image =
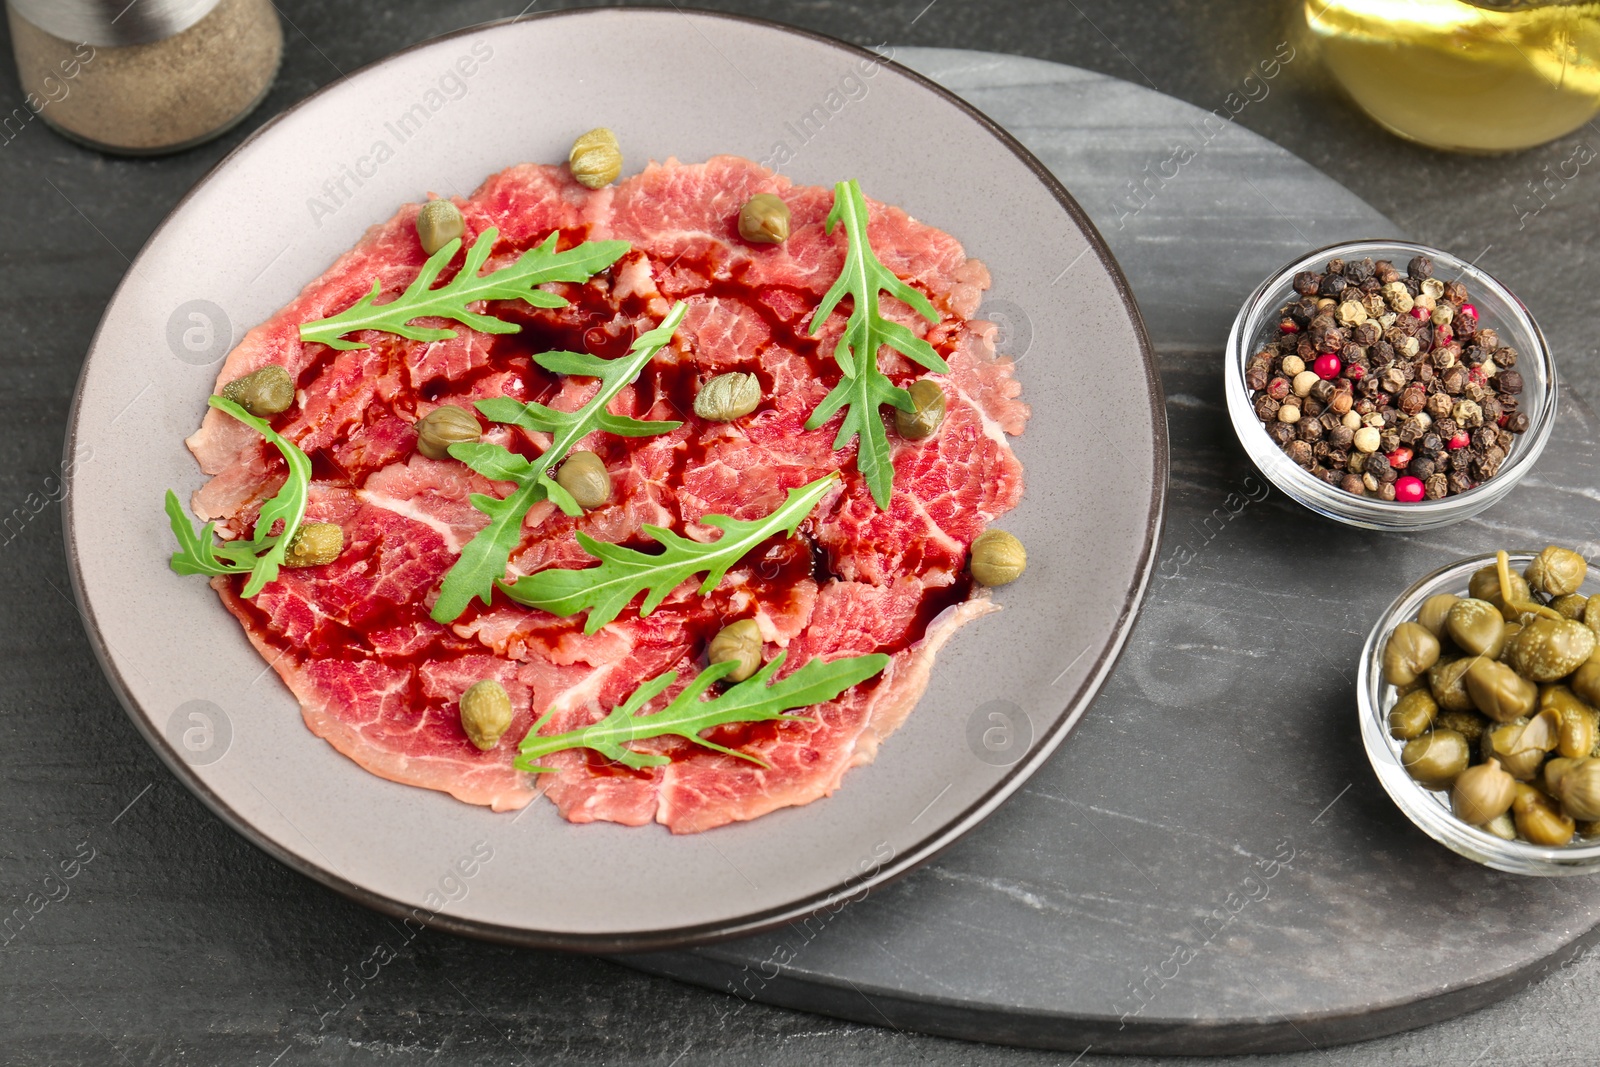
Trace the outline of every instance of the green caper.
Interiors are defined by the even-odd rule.
[[[1566,618],[1583,621],[1585,617],[1589,597],[1574,593],[1556,597],[1550,603],[1550,607]]]
[[[499,682],[493,679],[484,679],[475,683],[464,692],[459,701],[461,723],[468,738],[479,749],[485,751],[494,748],[512,722],[513,711],[509,695]]]
[[[1560,778],[1569,769],[1583,762],[1582,758],[1558,757],[1549,759],[1543,766],[1543,781],[1546,792],[1553,796],[1557,795]]]
[[[1026,567],[1026,549],[1014,535],[1000,529],[988,529],[972,542],[970,569],[973,577],[979,584],[992,587],[1008,584],[1021,576]]]
[[[1391,685],[1408,685],[1427,672],[1440,658],[1440,646],[1438,638],[1420,624],[1410,621],[1399,623],[1391,633],[1385,647],[1382,659],[1385,680]]]
[[[1402,750],[1401,760],[1408,773],[1421,784],[1430,789],[1442,789],[1447,787],[1468,767],[1469,749],[1464,737],[1450,730],[1436,729],[1407,742]]]
[[[417,450],[427,458],[440,460],[449,458],[448,448],[451,444],[479,440],[483,430],[476,416],[462,408],[454,405],[441,405],[414,424],[418,434]]]
[[[1512,814],[1508,811],[1502,813],[1483,825],[1482,829],[1509,842],[1517,839],[1517,833]]]
[[[1495,606],[1508,622],[1518,621],[1520,614],[1518,608],[1505,603],[1501,594],[1498,566],[1492,564],[1474,572],[1469,581],[1469,596],[1486,601]],[[1512,572],[1509,576],[1509,583],[1512,587],[1513,603],[1519,605],[1527,602],[1531,596],[1531,589],[1523,577]]]
[[[1504,633],[1504,640],[1501,652],[1498,658],[1503,662],[1506,658],[1505,649],[1509,646],[1516,634],[1518,634],[1522,628],[1520,623],[1516,622],[1509,622],[1505,624]]]
[[[267,364],[255,371],[225,384],[220,395],[237,404],[256,417],[265,417],[278,414],[288,409],[295,402],[295,383],[285,368],[276,364]]]
[[[696,415],[709,421],[729,422],[749,414],[756,409],[762,398],[760,383],[754,374],[739,372],[729,372],[712,377],[701,386],[694,400],[693,409]]]
[[[1571,550],[1552,545],[1542,550],[1524,571],[1524,575],[1532,589],[1553,597],[1576,593],[1586,576],[1587,564],[1582,556]]]
[[[1583,620],[1590,628],[1600,632],[1600,594],[1589,598],[1585,608]]]
[[[300,525],[286,547],[283,566],[294,568],[318,566],[333,562],[341,553],[343,546],[343,530],[338,524],[320,522],[307,522]]]
[[[759,193],[752,196],[741,209],[738,221],[738,230],[744,241],[760,244],[777,244],[786,241],[789,235],[791,216],[787,204],[777,195],[769,193]]]
[[[1562,686],[1557,689],[1565,695],[1551,694],[1554,698],[1545,704],[1546,696],[1541,697],[1541,706],[1554,708],[1561,717],[1556,751],[1563,757],[1577,758],[1591,755],[1600,736],[1594,710],[1586,706]]]
[[[577,138],[569,152],[569,165],[575,180],[589,189],[600,189],[615,180],[620,174],[623,160],[618,141],[613,131],[603,126],[591,130]]]
[[[1567,814],[1580,821],[1600,821],[1600,760],[1592,759],[1576,760],[1561,773],[1556,783],[1555,794]]]
[[[1468,692],[1477,708],[1492,720],[1503,723],[1532,714],[1539,696],[1538,687],[1520,676],[1504,664],[1486,658],[1474,658],[1463,677]]]
[[[753,675],[763,663],[763,641],[758,624],[753,619],[742,619],[723,627],[712,639],[708,646],[707,655],[708,662],[712,664],[729,661],[737,662],[738,666],[723,677],[728,681],[741,682]]]
[[[1428,671],[1429,687],[1440,708],[1449,711],[1472,711],[1477,709],[1465,687],[1464,676],[1474,660],[1471,656],[1450,661],[1441,660]]]
[[[1536,777],[1549,752],[1556,748],[1560,725],[1560,715],[1546,709],[1529,719],[1520,719],[1493,726],[1484,736],[1481,746],[1485,760],[1498,761],[1510,774],[1521,780],[1531,780]]]
[[[1591,706],[1600,708],[1600,664],[1591,660],[1579,666],[1569,680],[1570,687],[1577,696]]]
[[[1554,803],[1536,788],[1519,783],[1512,807],[1516,827],[1520,836],[1531,843],[1543,846],[1560,846],[1570,841],[1575,831],[1575,821],[1559,810]]]
[[[416,217],[415,226],[423,252],[431,256],[451,241],[462,237],[465,229],[463,216],[454,203],[446,199],[434,199],[425,204]]]
[[[1426,732],[1432,724],[1438,712],[1438,704],[1426,689],[1416,689],[1402,696],[1390,710],[1388,718],[1390,734],[1398,740],[1411,740]]]
[[[1436,594],[1425,601],[1418,613],[1417,622],[1437,637],[1445,636],[1445,627],[1448,613],[1462,599],[1454,594]]]
[[[612,498],[612,479],[601,458],[593,452],[580,450],[570,454],[557,473],[555,481],[571,495],[578,505],[586,510],[598,508],[610,502]]]
[[[1449,729],[1461,734],[1470,745],[1477,746],[1490,724],[1488,719],[1474,711],[1441,711],[1434,717],[1433,729]]]
[[[1452,806],[1457,817],[1471,825],[1482,825],[1507,812],[1516,798],[1516,781],[1498,763],[1489,762],[1468,768],[1455,779],[1452,790]]]
[[[908,389],[915,409],[909,412],[898,408],[894,409],[895,426],[900,436],[908,440],[920,440],[933,435],[938,429],[946,415],[946,396],[941,387],[930,379],[924,378],[912,383]]]
[[[1587,661],[1596,649],[1596,633],[1583,624],[1568,618],[1530,617],[1506,648],[1506,661],[1522,676],[1536,682],[1553,682],[1565,677]]]
[[[1466,599],[1458,602],[1450,611],[1446,621],[1446,631],[1458,647],[1471,654],[1498,657],[1504,645],[1505,621],[1498,609],[1487,601],[1476,599]]]

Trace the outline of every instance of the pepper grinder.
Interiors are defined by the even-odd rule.
[[[212,139],[238,123],[260,103],[274,80],[282,54],[283,36],[272,0],[22,0],[6,0],[24,105],[0,116],[0,142],[10,142],[38,118],[70,139],[106,152],[129,155],[151,155],[177,151]]]

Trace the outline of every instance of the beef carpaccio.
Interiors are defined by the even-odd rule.
[[[558,231],[562,250],[585,240],[627,240],[632,250],[587,283],[546,285],[571,303],[553,311],[505,300],[490,309],[522,330],[493,336],[458,327],[455,339],[426,343],[370,331],[354,337],[371,347],[346,351],[300,341],[297,326],[347,309],[379,280],[391,295],[411,283],[423,262],[412,204],[377,227],[272,319],[252,330],[226,360],[218,385],[275,362],[295,377],[298,402],[271,423],[313,459],[308,520],[339,524],[346,548],[333,564],[287,571],[248,601],[239,575],[211,583],[301,704],[307,726],[369,772],[503,811],[521,808],[545,792],[571,822],[662,823],[676,833],[700,831],[830,795],[850,767],[868,763],[924,692],[936,650],[965,622],[996,609],[964,572],[970,542],[1021,497],[1023,475],[1006,437],[1022,433],[1028,415],[1010,360],[994,352],[995,326],[976,317],[989,274],[955,239],[889,206],[870,204],[870,243],[884,265],[930,298],[941,319],[933,325],[887,297],[882,314],[910,326],[946,359],[947,416],[936,436],[913,442],[891,435],[895,473],[891,508],[880,512],[854,467],[854,446],[833,450],[840,417],[811,432],[803,424],[841,374],[830,356],[846,315],[837,311],[814,338],[807,320],[845,262],[844,234],[824,232],[832,192],[791,183],[742,158],[720,157],[694,166],[670,161],[596,192],[574,182],[565,166],[518,165],[490,178],[460,207],[469,243],[488,227],[500,230],[490,270]],[[680,300],[689,306],[678,333],[610,407],[617,415],[683,421],[671,434],[631,439],[595,432],[579,445],[602,457],[616,487],[612,503],[573,519],[544,502],[529,511],[509,575],[592,564],[571,533],[648,549],[643,523],[710,540],[705,514],[760,519],[782,502],[786,491],[835,470],[843,477],[793,538],[775,537],[745,558],[705,597],[688,581],[643,619],[634,606],[590,636],[581,617],[561,618],[496,595],[444,626],[429,617],[441,578],[485,519],[468,497],[507,491],[456,461],[419,455],[413,423],[437,406],[503,395],[573,411],[596,391],[596,380],[555,375],[531,363],[532,353],[566,349],[615,358]],[[761,757],[766,768],[667,737],[634,746],[672,756],[672,764],[635,771],[583,749],[549,757],[557,772],[532,777],[512,767],[518,743],[540,714],[555,709],[547,733],[596,722],[644,680],[675,668],[681,679],[661,703],[703,667],[707,640],[729,621],[754,618],[771,654],[786,648],[785,675],[811,659],[888,652],[888,668],[796,721],[719,726],[707,738]],[[286,476],[281,456],[249,428],[212,409],[188,443],[210,480],[193,497],[194,510],[227,537],[245,535]],[[515,721],[494,749],[480,752],[465,736],[456,704],[466,687],[494,677],[512,698]],[[701,421],[692,411],[697,384],[732,369],[757,374],[764,398],[755,413],[727,423]],[[758,191],[779,194],[792,211],[791,234],[783,245],[750,246],[736,232],[739,206]],[[488,422],[485,437],[532,458],[546,442],[517,428]],[[885,348],[879,362],[897,385],[924,372]]]

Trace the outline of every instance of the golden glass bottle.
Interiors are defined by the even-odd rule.
[[[1569,0],[1296,0],[1323,64],[1358,104],[1380,123],[1403,137],[1442,149],[1484,153],[1513,151],[1548,142],[1576,130],[1600,113],[1600,2]]]

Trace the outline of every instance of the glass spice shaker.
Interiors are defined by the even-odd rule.
[[[72,140],[115,154],[148,155],[177,151],[211,139],[238,123],[258,105],[274,81],[283,49],[283,33],[271,0],[7,0],[7,11],[25,105],[0,116],[0,142],[10,142],[37,117]]]

